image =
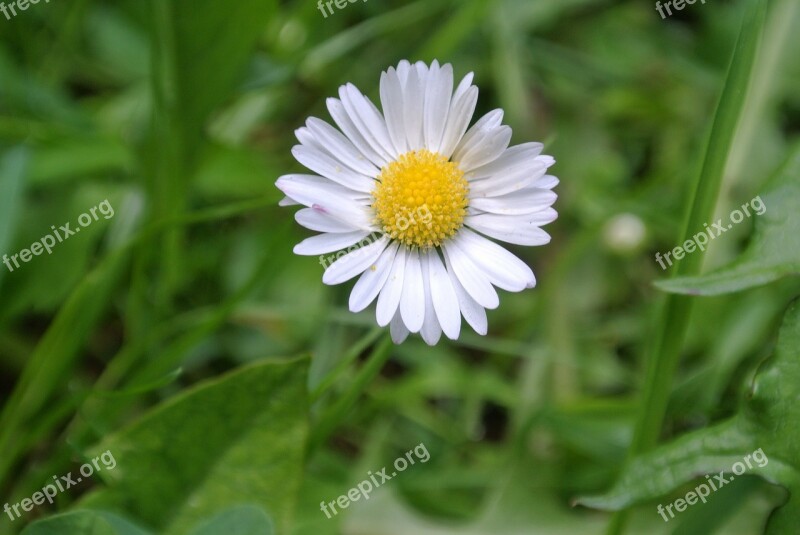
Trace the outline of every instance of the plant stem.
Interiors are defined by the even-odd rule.
[[[691,190],[691,201],[680,243],[684,243],[703,228],[704,223],[712,221],[722,182],[726,164],[742,112],[766,16],[767,0],[751,0],[746,8],[741,29],[708,140],[703,164]],[[676,369],[678,364],[694,301],[692,296],[669,294],[663,303],[646,362],[646,371],[641,407],[629,452],[629,459],[654,447],[657,443],[662,427]],[[700,275],[704,258],[703,250],[676,260],[671,272],[674,277]],[[627,515],[621,512],[614,515],[607,531],[610,535],[623,533]]]

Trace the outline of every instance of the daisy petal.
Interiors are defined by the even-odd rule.
[[[401,60],[398,64],[396,71],[399,79],[401,83],[401,86],[405,86],[409,73],[411,69],[411,63],[407,60]]]
[[[364,156],[378,167],[382,167],[391,161],[387,157],[383,156],[374,150],[362,135],[349,115],[344,105],[339,99],[329,98],[327,101],[327,107],[332,118],[339,128]]]
[[[470,72],[462,79],[455,91],[453,95],[453,102],[462,97],[463,97],[472,86],[472,82],[474,78],[474,73]]]
[[[380,85],[380,96],[389,135],[391,139],[397,154],[401,154],[408,151],[408,147],[405,132],[404,112],[403,103],[403,92],[401,83],[397,73],[393,68],[389,68],[387,72],[382,73]]]
[[[540,162],[548,167],[553,164],[546,159],[539,157],[544,146],[540,143],[533,142],[514,146],[507,148],[502,155],[492,162],[474,169],[468,173],[468,179],[473,180],[481,178],[487,178],[502,174],[514,173],[520,168],[528,168],[536,162]]]
[[[471,297],[461,284],[456,276],[448,266],[447,273],[457,297],[461,313],[467,322],[478,335],[486,335],[488,331],[488,321],[485,309]]]
[[[301,145],[317,150],[330,155],[330,153],[322,142],[306,127],[302,127],[295,130],[295,136]]]
[[[479,93],[478,88],[473,86],[469,88],[463,95],[458,95],[454,97],[448,116],[447,122],[443,136],[440,152],[445,157],[451,157],[457,145],[466,132],[476,107]]]
[[[393,160],[397,155],[391,142],[384,118],[370,101],[351,83],[341,87],[339,91],[340,99],[351,119],[358,129],[363,137],[376,152],[388,160]]]
[[[397,310],[399,306],[403,290],[404,278],[404,274],[407,258],[407,253],[405,247],[400,247],[397,252],[391,267],[390,274],[379,294],[376,311],[376,319],[379,326],[384,327],[389,323]]]
[[[405,131],[409,150],[416,150],[422,148],[424,144],[423,133],[423,116],[424,88],[417,68],[410,68],[403,92],[403,106],[405,118]]]
[[[375,185],[375,180],[368,176],[359,173],[351,169],[330,155],[326,153],[316,149],[302,145],[297,145],[292,149],[292,153],[299,163],[316,173],[350,189],[355,191],[368,193],[372,191]]]
[[[423,269],[423,282],[425,297],[425,315],[423,324],[421,328],[420,333],[424,341],[430,346],[435,345],[441,339],[442,329],[434,312],[434,308],[431,293],[431,282],[428,277],[425,269]]]
[[[504,113],[502,109],[496,109],[488,113],[481,118],[467,131],[459,142],[454,152],[452,160],[459,161],[464,152],[465,148],[471,147],[474,142],[475,137],[485,131],[490,131],[499,127],[502,121]]]
[[[403,289],[400,304],[400,311],[403,321],[408,329],[413,333],[419,332],[423,324],[425,313],[425,297],[421,264],[418,250],[414,249],[408,253],[404,276]]]
[[[504,125],[495,129],[481,132],[475,136],[474,142],[471,146],[467,146],[462,152],[459,159],[460,168],[466,172],[495,160],[506,150],[511,140],[512,135],[512,131],[510,127]]]
[[[551,189],[559,184],[559,179],[552,175],[545,175],[535,182],[532,186],[542,189]]]
[[[281,207],[296,206],[300,205],[301,204],[287,196],[284,197],[284,198],[279,201],[278,205]]]
[[[425,94],[424,111],[424,124],[423,128],[425,144],[428,149],[433,152],[439,152],[446,123],[453,91],[453,72],[450,63],[440,67],[438,62],[434,61],[431,67]]]
[[[332,182],[319,177],[307,175],[287,175],[278,179],[276,186],[294,201],[323,213],[341,222],[345,222],[362,230],[376,230],[372,223],[373,217],[367,205],[362,203],[361,198],[356,198],[356,194]]]
[[[356,172],[368,177],[373,178],[377,177],[379,173],[379,169],[369,162],[350,140],[335,128],[326,122],[313,117],[308,119],[307,124],[308,129],[315,138],[331,155]]]
[[[392,339],[395,344],[399,344],[405,341],[409,334],[409,332],[404,323],[398,310],[392,318],[390,322],[390,331]]]
[[[326,233],[311,237],[304,240],[295,246],[293,252],[298,255],[311,256],[324,254],[341,250],[351,246],[365,238],[369,235],[369,231],[355,231],[344,233]]]
[[[338,220],[319,210],[312,208],[304,208],[295,213],[295,220],[302,226],[308,229],[319,232],[338,233],[352,232],[358,229],[348,222]]]
[[[461,324],[459,304],[457,296],[446,270],[436,250],[431,250],[425,255],[425,259],[433,307],[435,311],[438,322],[448,338],[454,340],[459,337]],[[426,308],[426,321],[430,310]]]
[[[458,247],[462,249],[490,279],[494,285],[507,291],[518,292],[535,286],[536,280],[533,272],[528,265],[506,249],[464,228],[459,233],[455,241]]]
[[[520,166],[511,171],[504,173],[499,173],[495,176],[488,178],[481,179],[470,182],[470,198],[490,197],[494,197],[514,192],[533,185],[541,179],[546,171],[545,165],[534,161],[530,164],[526,166]]]
[[[550,240],[549,234],[538,227],[553,221],[557,216],[556,212],[550,208],[539,213],[519,216],[505,216],[493,214],[485,214],[469,216],[465,219],[465,224],[487,236],[505,242],[519,245],[534,246],[547,244]]]
[[[276,182],[276,186],[298,203],[310,206],[325,195],[331,195],[362,203],[366,206],[370,198],[369,193],[354,191],[323,177],[315,175],[297,174],[282,175]]]
[[[399,246],[396,242],[393,242],[383,251],[377,261],[367,269],[363,273],[353,288],[349,300],[349,309],[353,312],[359,312],[363,310],[373,302],[380,292],[389,276],[394,259]]]
[[[353,278],[361,273],[371,265],[373,264],[387,246],[389,241],[388,237],[384,236],[379,239],[348,254],[337,260],[327,268],[323,276],[323,283],[330,285],[339,284]]]
[[[489,197],[475,198],[471,200],[470,206],[475,209],[497,214],[506,215],[520,215],[529,214],[543,210],[550,207],[554,203],[557,198],[557,194],[551,190],[527,187],[512,193],[496,197]]]
[[[495,309],[499,304],[499,298],[495,290],[487,277],[480,268],[478,268],[466,254],[451,241],[445,244],[443,248],[448,269],[454,273],[470,296],[484,308]]]

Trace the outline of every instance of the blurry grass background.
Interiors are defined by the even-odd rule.
[[[310,440],[297,481],[295,513],[277,533],[417,534],[600,533],[609,516],[568,506],[571,497],[603,491],[613,482],[626,455],[641,382],[642,357],[659,297],[651,282],[664,276],[653,255],[676,247],[686,206],[740,22],[743,2],[695,3],[663,21],[648,0],[372,0],[350,4],[324,19],[312,0],[171,1],[75,0],[37,4],[0,24],[0,253],[13,254],[107,198],[117,213],[11,273],[0,268],[0,394],[0,497],[13,504],[30,495],[54,475],[75,471],[90,447],[182,390],[241,366],[310,352],[309,389],[327,388],[310,406]],[[346,310],[348,286],[325,288],[317,259],[293,256],[291,247],[308,234],[292,222],[292,209],[278,209],[277,176],[302,169],[290,156],[294,131],[310,115],[329,120],[324,100],[350,81],[378,103],[379,72],[403,59],[451,62],[459,78],[474,70],[481,92],[476,116],[501,106],[514,132],[513,144],[542,139],[557,161],[559,219],[546,229],[554,236],[549,246],[514,251],[533,266],[540,286],[519,294],[503,294],[500,309],[489,312],[489,337],[468,334],[430,349],[416,338],[398,347],[382,345],[370,311],[356,316]],[[698,300],[669,410],[667,434],[676,435],[734,412],[747,379],[770,350],[782,312],[800,287],[791,279],[739,294]],[[793,0],[773,1],[755,74],[718,203],[719,218],[758,194],[784,160],[800,129],[800,61],[796,55],[799,11]],[[758,479],[720,492],[714,501],[665,525],[650,503],[635,511],[631,533],[759,533],[769,512],[784,495]],[[428,445],[432,460],[405,473],[369,502],[358,502],[331,521],[319,511],[319,501],[330,501],[421,441]],[[753,227],[748,220],[712,243],[706,267],[721,266],[737,256]],[[0,533],[16,533],[26,522],[71,508],[97,481],[59,495],[57,507],[38,507],[18,521],[1,520]],[[139,521],[157,528],[153,515]],[[275,477],[255,472],[240,477]]]

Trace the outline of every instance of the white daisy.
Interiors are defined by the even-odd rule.
[[[548,243],[551,237],[539,227],[558,218],[554,209],[556,177],[546,174],[556,160],[541,153],[543,144],[530,143],[509,147],[511,129],[502,123],[503,110],[493,110],[468,129],[478,99],[478,88],[472,84],[472,72],[453,90],[453,66],[403,62],[381,74],[380,93],[383,113],[351,83],[339,89],[339,99],[327,99],[328,110],[339,129],[315,117],[295,132],[300,144],[293,148],[293,157],[315,174],[293,174],[280,177],[276,186],[286,194],[280,205],[304,205],[294,216],[299,224],[320,234],[303,241],[293,249],[299,255],[321,255],[324,284],[334,285],[359,277],[350,295],[349,309],[359,313],[377,299],[376,316],[379,326],[390,325],[393,340],[398,343],[417,331],[429,345],[437,343],[443,331],[450,340],[459,338],[462,316],[479,335],[487,334],[486,311],[500,304],[495,287],[515,293],[536,285],[534,274],[527,264],[486,237],[514,244],[532,246]]]

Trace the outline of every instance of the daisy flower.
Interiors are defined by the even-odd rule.
[[[377,299],[376,318],[380,326],[390,325],[393,340],[399,344],[411,333],[420,333],[426,344],[435,345],[443,332],[450,340],[459,338],[462,317],[480,335],[487,334],[487,310],[499,306],[498,288],[515,293],[535,286],[535,275],[525,263],[491,239],[518,245],[534,246],[548,243],[551,237],[539,227],[555,220],[556,178],[546,172],[556,161],[542,153],[542,143],[527,143],[510,147],[511,127],[502,124],[503,110],[492,110],[469,128],[479,95],[471,72],[454,89],[453,66],[404,61],[382,73],[380,84],[381,111],[351,83],[339,88],[339,98],[327,99],[327,107],[338,128],[313,116],[295,133],[300,143],[291,150],[298,162],[315,174],[292,174],[279,177],[276,185],[286,196],[279,204],[305,206],[294,215],[299,225],[320,233],[299,243],[293,250],[298,255],[329,255],[334,260],[324,271],[323,282],[332,286],[358,277],[348,300],[351,312],[361,312]]]

